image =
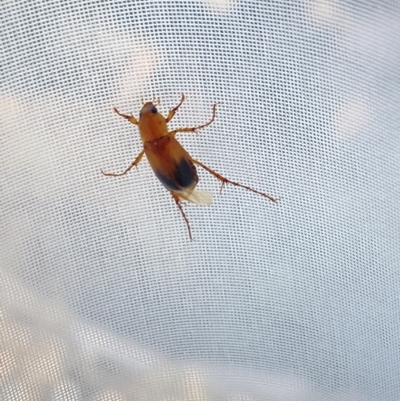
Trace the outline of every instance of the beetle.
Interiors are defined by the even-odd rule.
[[[101,171],[103,175],[111,177],[122,176],[138,165],[145,154],[156,176],[166,189],[170,192],[180,211],[187,225],[190,241],[192,237],[190,224],[182,206],[182,201],[186,201],[200,205],[211,205],[214,195],[209,191],[200,190],[196,189],[199,179],[197,174],[196,165],[203,168],[221,182],[221,193],[224,185],[228,183],[248,190],[267,198],[273,202],[278,202],[272,196],[228,179],[192,157],[176,139],[176,133],[186,133],[195,132],[212,124],[216,116],[217,102],[213,105],[211,118],[207,123],[195,127],[179,128],[168,132],[167,126],[185,100],[183,93],[179,104],[170,110],[166,118],[159,113],[156,107],[159,103],[154,101],[144,103],[137,120],[134,116],[120,113],[118,109],[114,108],[116,113],[138,127],[143,146],[142,150],[128,167],[121,173],[108,173]]]

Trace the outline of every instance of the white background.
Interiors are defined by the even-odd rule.
[[[397,2],[213,0],[30,1],[8,0],[0,3],[2,19],[0,115],[0,350],[1,398],[7,400],[380,400],[400,401],[400,173],[400,78],[400,7]],[[227,185],[220,196],[218,181],[201,170],[199,188],[213,190],[216,199],[211,207],[185,205],[195,241],[190,242],[184,221],[169,194],[157,180],[145,159],[124,178],[105,178],[99,170],[122,172],[142,149],[137,129],[113,113],[113,107],[138,116],[142,98],[160,97],[162,114],[178,103],[182,92],[188,97],[170,124],[172,128],[202,124],[210,119],[212,104],[219,101],[215,123],[196,134],[181,134],[178,139],[192,155],[228,177],[280,198],[278,205],[249,192]]]

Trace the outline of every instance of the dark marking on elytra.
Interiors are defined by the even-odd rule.
[[[157,177],[164,186],[167,189],[171,191],[178,191],[186,189],[191,187],[198,182],[198,178],[196,169],[192,162],[182,158],[177,165],[174,174],[173,178],[168,177],[162,174],[162,172],[154,171]]]

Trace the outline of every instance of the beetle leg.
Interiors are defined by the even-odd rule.
[[[184,102],[185,98],[184,94],[182,92],[180,102],[177,106],[173,108],[169,111],[168,115],[165,120],[167,124],[172,118],[173,118],[176,112],[182,104]]]
[[[186,223],[188,229],[189,235],[191,241],[193,240],[190,226],[189,221],[183,209],[181,200],[177,194],[171,191],[171,194],[177,205]]]
[[[206,123],[202,125],[195,127],[180,128],[169,132],[168,134],[174,135],[179,132],[181,133],[188,132],[195,132],[212,124],[215,119],[216,115],[216,110],[217,104],[216,102],[213,106],[213,114],[211,120]]]
[[[138,120],[132,115],[126,115],[119,112],[117,108],[114,108],[114,110],[117,114],[126,119],[133,124],[138,125]]]
[[[223,186],[227,183],[231,184],[235,186],[241,187],[245,189],[253,192],[269,199],[274,202],[278,202],[276,201],[278,200],[265,193],[256,190],[252,188],[230,180],[211,169],[200,162],[192,158],[191,158],[194,164],[196,164],[201,167],[203,168],[215,177],[220,181],[222,182],[220,193],[222,190]]]
[[[142,150],[132,163],[131,163],[125,171],[121,173],[106,173],[101,170],[102,174],[106,176],[111,176],[113,177],[118,176],[122,176],[129,172],[133,167],[138,165],[142,158],[144,154],[144,150]]]

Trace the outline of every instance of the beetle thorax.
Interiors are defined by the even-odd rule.
[[[143,142],[152,141],[167,135],[168,133],[167,125],[164,118],[158,111],[155,106],[152,102],[148,102],[143,105],[140,114],[139,123],[139,127],[141,138]]]

